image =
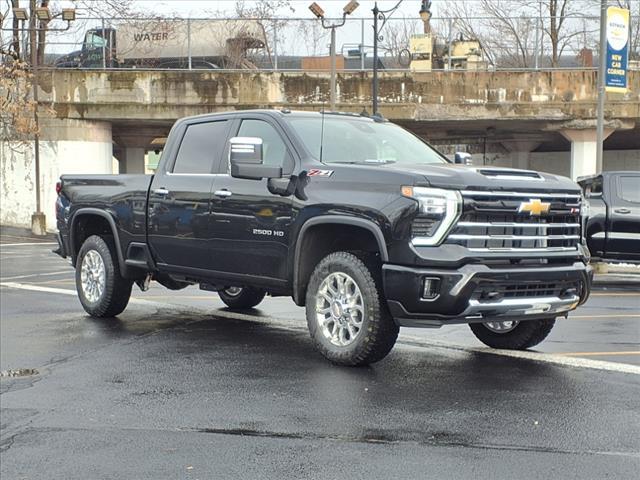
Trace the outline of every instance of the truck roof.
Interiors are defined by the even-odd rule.
[[[285,108],[283,109],[261,109],[239,110],[233,110],[221,112],[215,112],[186,117],[179,120],[185,120],[213,118],[224,115],[254,113],[266,114],[275,117],[295,116],[298,117],[314,117],[323,115],[323,111],[293,110]],[[324,111],[324,115],[339,116],[361,119],[364,121],[386,121],[382,116],[370,116],[364,112],[360,114],[352,112],[330,111]]]
[[[577,178],[577,183],[585,183],[600,177],[606,177],[621,174],[638,174],[638,171],[626,170],[616,170],[614,171],[606,171],[600,172],[596,174],[586,176],[582,176]]]

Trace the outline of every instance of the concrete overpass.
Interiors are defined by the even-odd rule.
[[[277,108],[320,110],[328,99],[329,77],[328,72],[202,71],[174,70],[174,71],[130,70],[47,70],[39,72],[40,100],[50,110],[42,122],[44,189],[46,203],[49,188],[60,173],[110,171],[112,152],[120,160],[119,171],[132,173],[144,171],[144,152],[158,147],[153,141],[166,136],[173,121],[183,116],[230,109]],[[418,73],[386,72],[380,73],[380,110],[382,114],[437,144],[452,148],[458,145],[471,145],[476,160],[493,164],[542,169],[576,177],[595,172],[595,122],[597,97],[596,70],[541,71],[445,71]],[[621,153],[604,157],[615,168],[640,168],[640,72],[629,72],[630,91],[626,94],[608,94],[606,110],[608,140],[604,148]],[[357,112],[371,109],[371,74],[367,72],[341,72],[338,77],[338,110]],[[7,174],[16,175],[16,170],[7,171],[7,165],[17,166],[16,157],[4,148],[2,199],[11,197]],[[25,216],[25,212],[18,212],[10,219],[12,224]],[[24,200],[25,209],[32,213],[31,201]],[[28,163],[23,178],[32,179]]]

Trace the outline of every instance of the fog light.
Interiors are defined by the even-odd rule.
[[[431,300],[435,298],[439,295],[440,283],[440,279],[436,277],[425,277],[423,280],[423,287],[422,298],[424,299]]]

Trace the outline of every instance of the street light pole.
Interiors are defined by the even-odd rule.
[[[36,204],[36,209],[31,218],[31,228],[33,234],[41,236],[46,234],[46,218],[44,214],[41,210],[41,193],[40,170],[39,126],[38,107],[38,86],[39,82],[38,71],[37,30],[37,24],[38,20],[35,14],[35,2],[32,2],[29,23],[30,57],[33,78],[32,81],[32,94],[34,105],[34,149]]]
[[[372,10],[374,16],[373,23],[374,36],[373,43],[373,68],[372,91],[372,114],[377,116],[378,110],[378,35],[379,37],[378,28],[378,16],[380,12],[377,5],[376,1]]]
[[[46,234],[46,218],[41,207],[41,187],[40,164],[39,121],[38,108],[39,104],[38,89],[39,85],[38,64],[38,44],[37,33],[46,29],[39,27],[40,22],[48,22],[52,19],[52,15],[48,7],[37,7],[35,0],[31,0],[29,10],[17,7],[12,9],[14,18],[22,22],[28,19],[29,45],[32,76],[32,96],[34,104],[34,151],[36,208],[31,217],[32,234],[41,236]],[[63,8],[61,14],[62,20],[67,22],[67,27],[63,29],[57,29],[45,28],[49,31],[67,31],[76,17],[75,8]],[[21,31],[25,32],[24,23]]]
[[[315,2],[310,5],[309,8],[316,17],[321,20],[321,24],[324,29],[331,29],[330,55],[331,63],[330,88],[330,109],[335,112],[336,108],[336,29],[344,25],[346,21],[346,16],[351,14],[359,5],[357,1],[351,0],[343,9],[343,15],[340,23],[327,23],[322,8]]]
[[[383,11],[379,9],[376,1],[372,10],[374,16],[373,23],[374,42],[373,43],[373,68],[372,91],[372,114],[374,115],[378,114],[378,44],[379,40],[383,40],[379,33],[390,17],[398,8],[403,1],[404,0],[398,0],[394,7]],[[379,27],[378,20],[382,20],[382,24]]]
[[[601,172],[603,167],[603,153],[604,131],[604,118],[605,98],[606,94],[605,89],[606,54],[607,50],[606,24],[607,4],[607,0],[601,0],[600,11],[600,44],[599,53],[598,88],[597,120],[596,131],[596,173]]]
[[[330,54],[331,58],[331,66],[330,89],[330,109],[335,112],[336,108],[336,26],[331,26]]]

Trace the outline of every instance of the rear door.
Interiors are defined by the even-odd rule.
[[[210,200],[214,176],[213,170],[218,164],[227,139],[230,123],[228,118],[205,119],[193,120],[180,126],[175,135],[181,140],[172,144],[171,151],[163,152],[168,155],[167,161],[161,163],[163,171],[157,172],[152,183],[149,195],[148,216],[148,232],[149,244],[160,267],[170,270],[205,274],[211,267],[210,243],[211,237],[210,221],[211,205]]]
[[[623,260],[640,260],[640,173],[630,172],[625,172],[611,176],[609,188],[611,189],[609,212],[610,216],[606,248],[609,256]]]
[[[259,276],[267,282],[279,284],[287,279],[287,257],[290,244],[290,230],[292,219],[292,198],[270,193],[267,180],[254,180],[234,178],[229,175],[228,157],[224,157],[215,180],[212,198],[212,235],[214,242],[212,263],[215,270],[225,273],[224,277],[241,279],[249,274],[254,282]],[[284,176],[291,175],[294,165],[293,149],[283,130],[272,117],[255,114],[247,114],[235,121],[229,136],[259,137],[263,139],[264,164],[282,165]]]

